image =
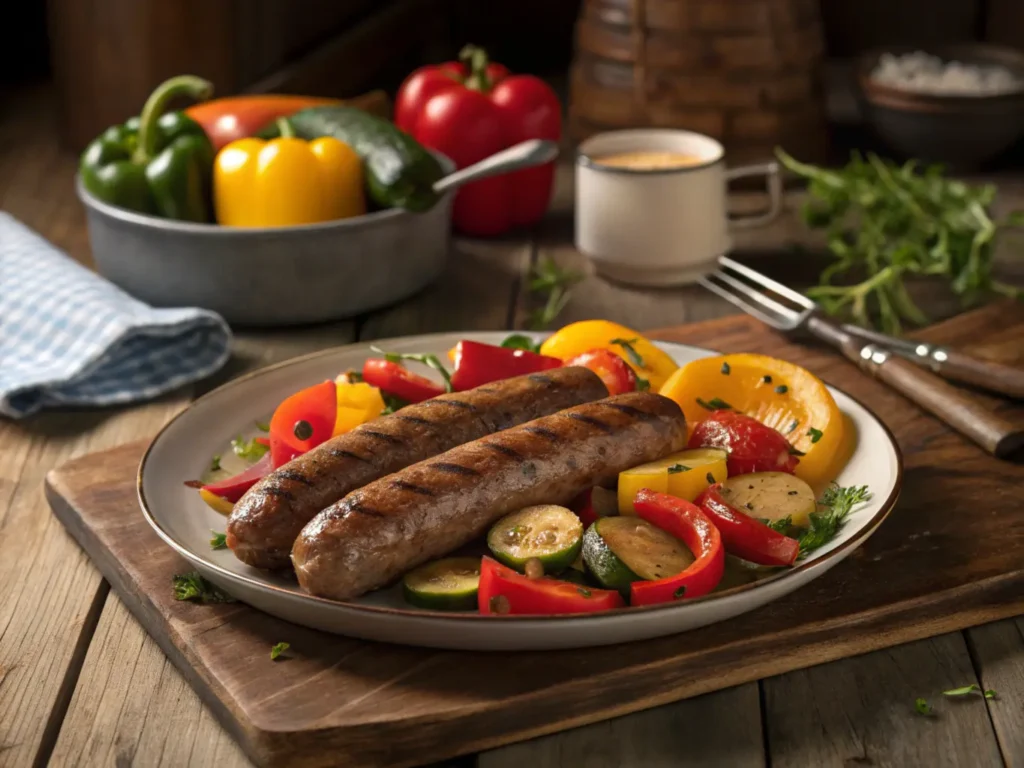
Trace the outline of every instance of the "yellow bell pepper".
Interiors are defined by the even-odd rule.
[[[202,500],[210,507],[222,515],[229,516],[233,510],[234,504],[230,501],[219,496],[204,488],[200,488],[199,493]]]
[[[599,348],[610,350],[625,360],[639,377],[648,380],[651,391],[658,391],[665,382],[679,367],[671,357],[637,332],[619,324],[604,320],[588,320],[570,324],[557,331],[542,343],[539,353],[560,359],[564,361],[588,351]],[[629,342],[629,348],[625,345],[617,342]],[[637,358],[643,362],[638,364]]]
[[[363,382],[350,382],[340,377],[336,380],[337,392],[337,415],[333,434],[337,435],[348,431],[379,416],[386,406],[379,389]]]
[[[281,120],[281,138],[265,141],[255,138],[245,138],[229,143],[216,155],[213,179],[213,193],[216,219],[219,224],[240,227],[277,227],[316,223],[365,214],[364,175],[361,159],[350,146],[332,137],[322,137],[309,142],[295,137],[286,120]]]
[[[692,502],[713,482],[721,482],[727,479],[727,452],[715,449],[693,449],[680,452],[652,462],[635,467],[620,473],[618,480],[618,505],[620,515],[635,515],[634,502],[637,493],[644,488],[678,497]]]

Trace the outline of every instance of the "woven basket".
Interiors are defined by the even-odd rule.
[[[827,156],[828,138],[819,74],[824,45],[817,0],[584,0],[576,29],[576,52],[571,71],[569,117],[572,137],[579,140],[600,131],[633,127],[667,127],[688,129],[714,136],[727,147],[732,163],[763,159],[779,144],[802,159],[817,161]]]

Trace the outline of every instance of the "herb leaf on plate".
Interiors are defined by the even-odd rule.
[[[225,593],[206,580],[198,572],[194,571],[189,573],[173,576],[173,589],[175,599],[181,601],[193,601],[207,604],[214,603],[233,603],[236,599]]]
[[[258,442],[256,438],[245,440],[240,436],[231,440],[231,446],[234,453],[240,458],[251,463],[257,461],[265,455],[269,449],[268,445]]]
[[[854,506],[869,500],[871,495],[866,486],[841,487],[834,484],[823,493],[818,503],[819,510],[809,515],[810,527],[799,537],[800,549],[799,559],[803,557],[833,540],[843,527]]]

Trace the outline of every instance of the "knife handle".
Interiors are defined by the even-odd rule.
[[[1017,399],[1024,399],[1024,370],[1010,366],[984,360],[953,350],[941,347],[932,347],[926,355],[930,367],[937,373],[945,377]]]
[[[982,447],[997,458],[1003,458],[1024,446],[1024,428],[996,414],[986,405],[912,362],[874,344],[869,344],[857,350],[852,346],[844,346],[844,353],[872,376],[880,380]]]

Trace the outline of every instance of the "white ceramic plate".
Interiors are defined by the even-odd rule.
[[[274,408],[288,394],[349,369],[360,369],[365,358],[374,356],[367,343],[328,350],[288,361],[237,379],[204,396],[168,424],[154,440],[139,467],[139,495],[144,515],[160,537],[194,565],[205,577],[243,602],[295,623],[335,633],[386,642],[465,650],[533,650],[604,645],[674,634],[731,618],[759,607],[789,593],[821,575],[846,557],[878,527],[895,503],[901,483],[902,459],[891,433],[866,407],[839,390],[830,388],[838,404],[856,427],[858,438],[853,455],[837,480],[841,485],[868,485],[873,498],[852,513],[840,536],[795,567],[763,580],[724,592],[684,602],[571,617],[484,616],[474,613],[447,613],[415,609],[403,601],[398,587],[376,592],[352,602],[336,602],[311,596],[300,590],[293,577],[271,575],[243,564],[228,550],[212,551],[210,545],[211,531],[224,531],[225,518],[208,507],[184,481],[200,477],[214,454],[231,455],[229,440],[236,435],[256,435],[255,421],[268,419]],[[499,344],[507,332],[428,335],[373,342],[390,351],[432,353],[442,357],[461,337]],[[657,343],[680,364],[714,353],[700,348],[661,342]]]

